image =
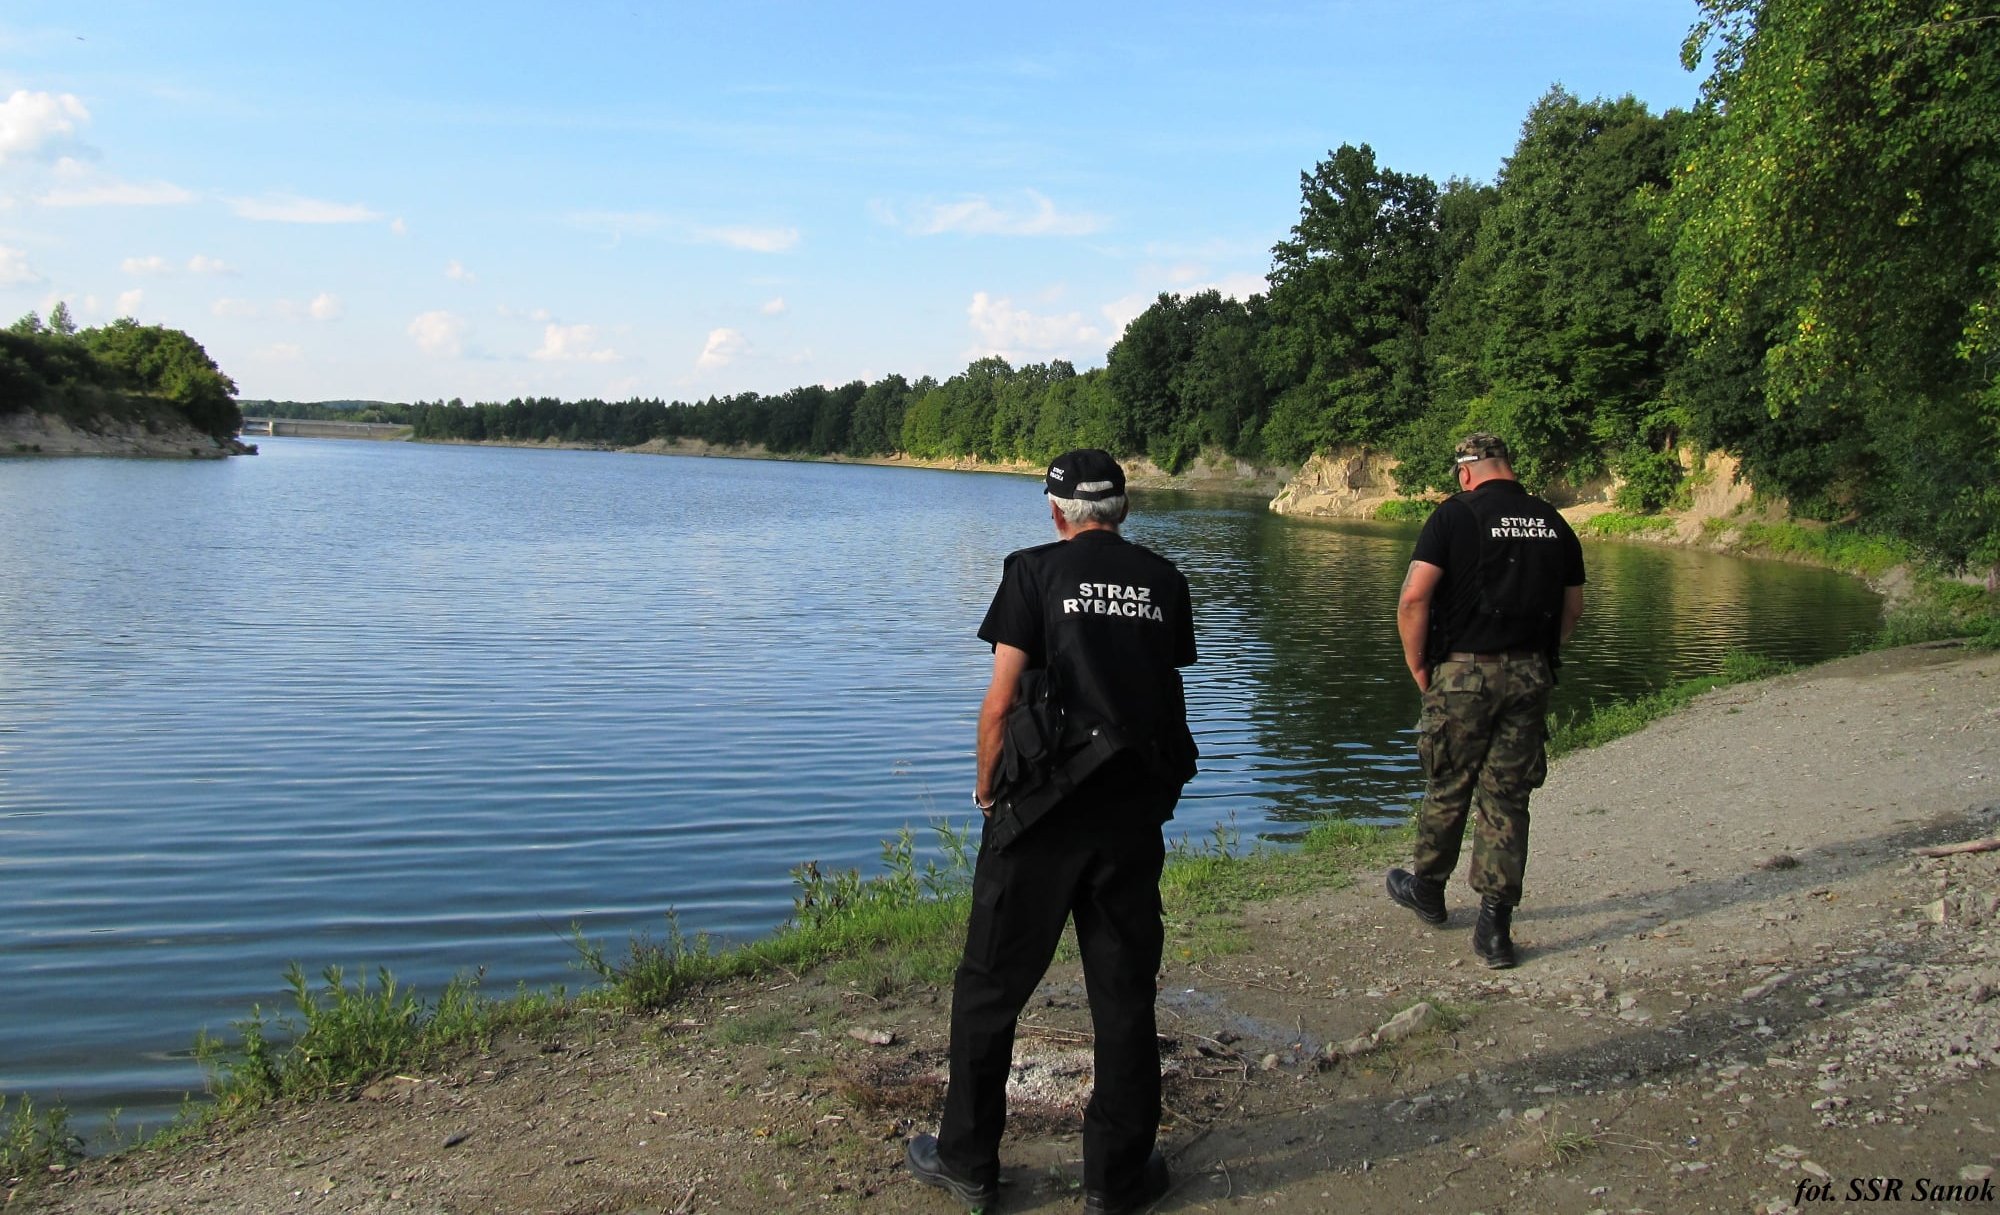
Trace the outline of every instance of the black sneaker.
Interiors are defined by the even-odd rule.
[[[1128,1190],[1112,1193],[1089,1189],[1085,1189],[1083,1209],[1086,1215],[1123,1215],[1144,1210],[1161,1200],[1173,1186],[1165,1157],[1156,1149],[1146,1162],[1139,1181]]]
[[[1416,913],[1422,919],[1433,926],[1445,924],[1448,918],[1442,884],[1413,874],[1401,868],[1392,868],[1387,875],[1387,891],[1392,900]]]
[[[906,1150],[906,1161],[912,1176],[922,1183],[948,1191],[966,1205],[971,1212],[978,1213],[991,1206],[997,1197],[997,1183],[990,1182],[982,1184],[954,1174],[939,1157],[937,1137],[930,1134],[919,1134],[910,1141]]]

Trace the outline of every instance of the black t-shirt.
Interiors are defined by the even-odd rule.
[[[1015,552],[1006,559],[1002,580],[977,634],[990,645],[1007,644],[1027,652],[1030,667],[1051,667],[1058,698],[1072,719],[1112,724],[1136,742],[1185,731],[1185,706],[1178,669],[1197,660],[1188,582],[1172,562],[1107,530],[1093,528],[1069,539]]]
[[[1417,541],[1413,559],[1441,567],[1445,571],[1431,603],[1432,633],[1426,652],[1431,658],[1448,651],[1493,652],[1552,649],[1553,642],[1534,618],[1551,604],[1559,611],[1562,589],[1586,583],[1581,545],[1569,524],[1552,505],[1527,493],[1517,480],[1494,480],[1445,500],[1428,518]],[[1489,555],[1511,551],[1527,556],[1533,574],[1530,586],[1506,587],[1511,613],[1481,612],[1481,546],[1490,546]],[[1488,579],[1494,581],[1492,560],[1488,562]]]

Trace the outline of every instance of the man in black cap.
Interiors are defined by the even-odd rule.
[[[1161,832],[1196,764],[1179,669],[1197,660],[1187,580],[1170,561],[1120,537],[1127,508],[1124,472],[1106,451],[1087,449],[1065,453],[1050,466],[1043,485],[1059,541],[1012,553],[978,635],[994,648],[993,674],[979,714],[974,802],[986,814],[964,954],[954,981],[949,1084],[939,1133],[912,1139],[907,1161],[918,1180],[948,1190],[976,1211],[997,1194],[998,1156],[1017,1019],[1050,963],[1066,921],[1074,916],[1094,1028],[1094,1090],[1084,1114],[1085,1211],[1132,1212],[1157,1201],[1170,1187],[1167,1165],[1155,1146],[1160,1112],[1160,1078],[1154,1007],[1163,943],[1159,881],[1165,856]]]
[[[1521,899],[1528,841],[1530,794],[1546,777],[1546,713],[1561,645],[1570,638],[1583,611],[1584,566],[1578,537],[1552,505],[1528,494],[1515,477],[1504,440],[1482,431],[1465,437],[1455,450],[1455,475],[1463,491],[1441,503],[1422,528],[1398,602],[1397,621],[1406,663],[1423,697],[1418,749],[1428,778],[1411,871],[1390,869],[1386,884],[1391,898],[1434,926],[1447,922],[1443,889],[1458,860],[1469,808],[1477,811],[1469,884],[1482,897],[1472,947],[1487,967],[1508,968],[1518,961],[1510,930],[1512,914]]]

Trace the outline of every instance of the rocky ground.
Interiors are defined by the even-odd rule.
[[[1382,897],[1379,872],[1245,912],[1246,951],[1168,967],[1160,1001],[1169,1114],[1163,1138],[1178,1180],[1159,1211],[1786,1212],[1893,1194],[1905,1210],[1999,1212],[1990,1183],[2000,1155],[2000,850],[1925,857],[1919,850],[2000,836],[2000,655],[1934,645],[1863,656],[1781,679],[1719,691],[1638,735],[1562,761],[1537,800],[1528,900],[1516,924],[1524,964],[1508,973],[1483,970],[1469,954],[1470,894],[1454,884],[1452,922],[1433,931]],[[824,1209],[946,1213],[953,1204],[909,1179],[901,1163],[906,1135],[935,1125],[948,994],[932,989],[863,990],[826,975],[803,975],[708,994],[662,1018],[584,1020],[547,1039],[513,1041],[434,1073],[393,1077],[353,1100],[287,1106],[180,1148],[97,1160],[17,1190],[6,1209],[45,1212],[737,1212]],[[1075,967],[1058,967],[1037,996],[1021,1037],[1001,1209],[1077,1210],[1079,1098],[1088,1082],[1088,1020]]]

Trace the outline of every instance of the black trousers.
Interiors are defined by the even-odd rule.
[[[1084,1182],[1087,1188],[1114,1192],[1136,1185],[1156,1140],[1160,1114],[1160,1070],[1155,1021],[1156,982],[1164,944],[1159,886],[1164,857],[1160,825],[1170,812],[1176,796],[1125,798],[1109,804],[1077,791],[1000,854],[982,845],[975,867],[973,898],[965,951],[955,978],[951,1016],[949,1083],[939,1135],[939,1156],[954,1172],[981,1182],[997,1179],[999,1146],[1006,1119],[1006,1092],[1018,1017],[1049,966],[1066,921],[1074,915],[1094,1030],[1095,1087],[1084,1114]]]

